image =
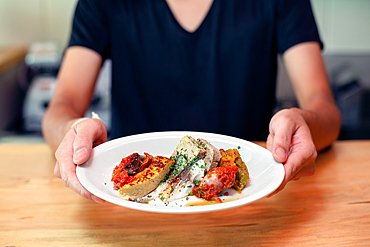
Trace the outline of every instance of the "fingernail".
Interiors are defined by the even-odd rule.
[[[102,203],[105,201],[100,198],[94,195],[92,195],[91,198],[92,200],[98,203]]]
[[[84,158],[86,154],[86,150],[85,148],[81,148],[81,149],[76,150],[74,153],[73,159],[74,163],[78,163],[79,162]]]
[[[286,158],[286,153],[283,149],[279,147],[279,148],[276,149],[276,155],[281,159],[285,161],[287,157]]]

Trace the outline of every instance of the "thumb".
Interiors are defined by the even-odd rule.
[[[104,123],[100,120],[93,119],[89,119],[82,122],[73,127],[76,133],[76,136],[73,145],[73,162],[78,165],[83,163],[87,161],[91,154],[94,143],[102,143],[106,141],[107,134],[106,129]]]
[[[84,133],[77,133],[76,137],[73,144],[73,163],[77,164],[78,165],[84,163],[90,156],[92,148],[92,143],[91,138]]]
[[[289,153],[292,137],[294,133],[294,129],[293,126],[285,124],[278,124],[273,126],[272,125],[271,132],[272,137],[271,144],[271,151],[273,155],[274,158],[279,162],[283,163],[287,160]]]

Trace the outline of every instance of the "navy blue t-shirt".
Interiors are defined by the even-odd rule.
[[[112,116],[111,137],[114,138],[137,133],[168,130],[188,130],[212,132],[234,136],[252,141],[266,139],[268,135],[268,127],[275,102],[275,86],[277,66],[277,53],[283,53],[289,48],[299,43],[309,41],[320,41],[309,0],[215,0],[203,22],[196,31],[191,33],[183,29],[175,19],[165,0],[80,0],[77,6],[69,46],[83,46],[94,50],[104,58],[112,58]]]

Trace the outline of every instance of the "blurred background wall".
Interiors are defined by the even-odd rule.
[[[68,40],[68,36],[74,9],[77,0],[0,0],[0,46],[6,46],[23,45],[27,46],[36,41],[49,41],[51,40],[59,42],[61,46],[65,46]],[[370,0],[311,0],[321,35],[325,43],[325,52],[330,53],[353,53],[360,54],[365,52],[370,53]]]
[[[355,138],[370,137],[370,113],[362,106],[370,103],[365,102],[370,86],[370,0],[311,0],[320,33],[325,45],[323,54],[334,93],[344,115],[344,121],[342,138],[346,139]],[[18,54],[16,59],[6,67],[0,65],[0,114],[7,114],[7,121],[0,119],[0,129],[8,129],[22,132],[25,128],[24,124],[25,116],[24,105],[34,104],[33,95],[29,96],[30,87],[25,90],[24,83],[18,81],[26,80],[29,85],[34,78],[23,78],[22,73],[28,69],[29,65],[22,65],[24,58],[30,51],[30,47],[37,42],[50,42],[60,48],[61,53],[67,44],[74,10],[77,0],[0,0],[0,51],[9,55],[6,51],[18,49]],[[279,69],[277,93],[278,108],[295,106],[295,99],[283,66]],[[109,89],[109,63],[104,69],[101,81],[103,94]],[[7,95],[6,90],[19,91],[13,95],[24,99],[18,102],[10,102],[2,100],[2,93]],[[44,82],[36,81],[41,85],[51,84],[49,78],[42,78]],[[11,117],[10,112],[14,115],[14,111],[18,111],[21,107],[23,112]],[[45,98],[40,105],[47,106],[47,97],[44,93]],[[96,102],[106,102],[110,99],[102,100],[98,96]],[[18,89],[11,88],[14,83],[18,85]],[[0,55],[0,64],[4,56]],[[105,118],[110,118],[108,113]],[[106,106],[98,106],[105,109]],[[106,98],[110,96],[102,95]]]
[[[0,47],[9,46],[30,46],[33,42],[44,41],[57,41],[61,46],[65,46],[68,41],[68,37],[70,30],[71,22],[74,10],[77,0],[0,0]]]

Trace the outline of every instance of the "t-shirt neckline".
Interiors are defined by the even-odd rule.
[[[163,0],[163,2],[171,17],[174,22],[182,32],[184,32],[190,35],[196,34],[200,30],[202,29],[202,25],[203,27],[207,21],[210,17],[209,17],[215,4],[216,0],[213,0],[213,1],[207,13],[202,21],[198,27],[192,32],[186,30],[178,21],[174,15],[171,9],[166,1],[167,0]]]

